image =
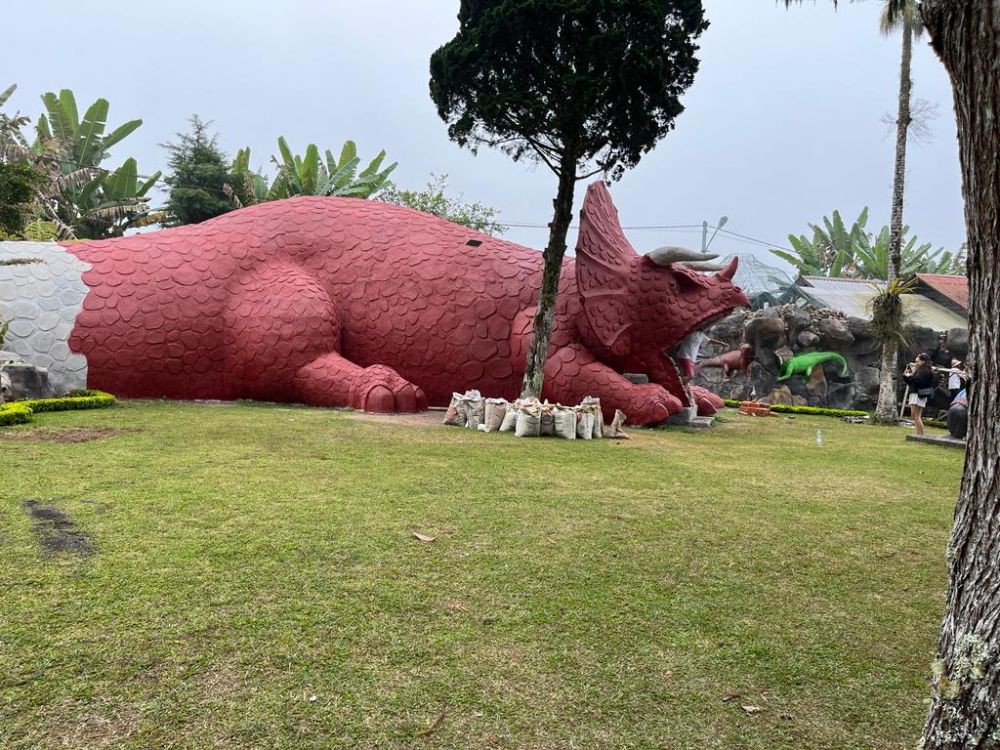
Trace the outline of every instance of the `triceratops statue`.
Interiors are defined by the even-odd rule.
[[[257,205],[199,224],[109,240],[68,243],[0,243],[0,257],[26,256],[43,262],[0,267],[0,314],[12,321],[7,346],[30,362],[49,368],[53,382],[64,389],[89,386],[127,397],[293,401],[382,412],[423,410],[428,404],[446,404],[453,391],[475,388],[489,395],[514,398],[519,390],[542,269],[541,253],[406,208],[360,199],[302,197]],[[608,417],[621,408],[635,424],[658,423],[690,400],[666,351],[678,341],[749,301],[732,283],[736,261],[711,276],[684,264],[699,255],[672,247],[639,256],[623,235],[611,198],[602,182],[589,186],[583,209],[576,260],[565,260],[542,396],[571,404],[588,395],[599,396]],[[650,383],[632,384],[620,372],[647,373]]]

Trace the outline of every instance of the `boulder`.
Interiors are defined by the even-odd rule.
[[[764,400],[766,402],[772,404],[793,404],[793,396],[790,389],[787,385],[782,385],[772,390]],[[805,403],[805,399],[801,400]]]
[[[44,368],[24,363],[0,365],[0,373],[6,376],[9,386],[8,400],[17,400],[51,398],[55,395],[49,382],[48,371]]]
[[[804,330],[799,332],[796,338],[796,342],[802,350],[814,349],[819,346],[820,338],[816,333],[809,330]]]
[[[827,381],[823,367],[815,367],[809,379],[806,384],[806,388],[809,392],[811,396],[821,400],[825,402],[828,390]]]
[[[968,355],[969,343],[969,334],[967,329],[961,328],[952,328],[947,333],[946,342],[952,356],[965,362]]]
[[[849,328],[848,321],[844,318],[829,317],[820,320],[818,326],[820,335],[825,341],[825,347],[835,351],[840,351],[847,348],[854,343],[854,337]]]
[[[777,317],[761,317],[752,319],[748,322],[745,328],[745,334],[748,342],[754,345],[757,351],[772,349],[784,343],[786,328],[784,320]]]

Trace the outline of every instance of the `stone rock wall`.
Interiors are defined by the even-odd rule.
[[[756,311],[738,311],[707,329],[708,336],[726,344],[704,343],[701,352],[701,360],[738,348],[744,342],[754,346],[755,352],[747,377],[741,371],[725,379],[721,368],[700,368],[693,381],[726,399],[757,399],[768,402],[845,409],[874,410],[877,401],[880,375],[881,344],[873,338],[867,321],[847,316],[838,311],[807,306],[784,305]],[[900,369],[919,352],[930,352],[945,367],[952,356],[965,360],[968,348],[968,333],[964,328],[939,333],[927,328],[914,328],[909,333],[910,343],[900,355]],[[815,367],[810,378],[795,374],[785,382],[777,380],[783,362],[798,354],[822,351],[836,352],[848,360],[848,376],[841,376],[841,365],[832,361]],[[938,408],[947,408],[947,404],[931,403]]]

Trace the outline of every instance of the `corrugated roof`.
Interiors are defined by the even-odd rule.
[[[936,274],[917,274],[918,280],[957,305],[967,312],[969,299],[968,284],[967,278],[963,276]]]
[[[831,279],[823,279],[820,285],[809,289],[809,293],[823,302],[831,308],[842,312],[847,316],[870,320],[872,313],[870,303],[875,294],[875,290],[871,288],[871,282],[861,282],[866,288],[860,289],[857,280]],[[929,328],[936,331],[946,331],[952,328],[968,328],[967,318],[920,294],[907,294],[902,296],[904,313],[912,324]]]

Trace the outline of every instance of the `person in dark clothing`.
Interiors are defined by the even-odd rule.
[[[968,410],[967,391],[963,388],[953,400],[950,406],[947,419],[948,430],[952,437],[959,439],[965,439],[968,427]]]
[[[910,408],[911,416],[915,424],[917,435],[924,435],[924,425],[922,419],[923,411],[927,404],[928,399],[933,395],[935,390],[933,373],[930,356],[925,353],[917,354],[915,361],[908,364],[904,371],[903,376],[910,390],[908,403]]]

